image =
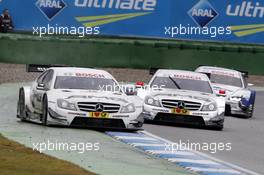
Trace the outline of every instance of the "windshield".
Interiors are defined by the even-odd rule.
[[[212,73],[209,77],[212,83],[222,84],[227,85],[239,87],[242,87],[242,82],[240,78],[233,77],[224,75],[213,74]]]
[[[115,92],[116,91],[122,92],[120,90],[120,88],[113,79],[97,78],[84,77],[66,76],[58,76],[57,75],[56,80],[54,87],[56,89],[75,89],[92,90],[111,91]]]
[[[169,77],[156,77],[152,82],[150,86],[153,88],[155,87],[159,87],[171,89],[179,89],[195,91],[203,92],[208,93],[213,93],[212,89],[209,83],[210,82],[198,80],[184,79],[175,78]]]

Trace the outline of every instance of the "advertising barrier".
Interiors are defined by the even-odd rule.
[[[179,39],[201,41],[215,41],[245,43],[260,44],[264,44],[264,2],[259,0],[231,0],[227,1],[211,0],[115,0],[11,0],[0,0],[0,10],[8,8],[13,18],[16,30],[32,31],[34,35],[59,34],[76,34],[82,37],[85,35],[100,35],[123,36],[127,36],[151,38]]]

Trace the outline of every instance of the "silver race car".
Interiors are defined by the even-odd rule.
[[[210,79],[213,86],[214,91],[220,96],[224,96],[226,99],[226,108],[225,113],[227,116],[230,115],[237,115],[249,118],[253,116],[254,106],[255,102],[256,92],[248,88],[248,84],[246,80],[248,73],[235,70],[217,67],[203,66],[202,66],[198,68],[197,67],[196,72],[205,73]]]
[[[59,125],[79,127],[89,127],[123,129],[140,130],[144,121],[142,114],[142,101],[136,96],[127,96],[120,87],[118,83],[108,72],[101,70],[85,68],[61,67],[52,67],[47,69],[34,65],[31,69],[39,72],[42,71],[44,72],[33,82],[32,86],[24,86],[19,89],[19,97],[17,111],[17,117],[24,121],[25,120],[36,122],[45,125]]]
[[[224,125],[224,121],[225,101],[223,97],[217,97],[214,93],[211,86],[210,81],[206,75],[204,74],[194,72],[177,70],[171,70],[159,69],[154,75],[147,86],[138,90],[137,95],[144,99],[143,112],[145,120],[150,121],[156,121],[168,123],[190,124],[210,127],[218,130],[222,130]]]

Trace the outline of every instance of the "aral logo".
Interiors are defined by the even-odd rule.
[[[205,27],[207,25],[214,19],[218,16],[218,14],[217,12],[208,1],[209,0],[201,0],[191,9],[190,9],[188,13],[193,20],[201,27]]]
[[[36,5],[40,10],[48,19],[48,20],[52,20],[56,15],[66,7],[66,3],[62,0],[38,0],[36,3]]]

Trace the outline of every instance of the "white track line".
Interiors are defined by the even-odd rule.
[[[182,162],[186,163],[190,163],[203,164],[217,165],[221,165],[221,164],[214,162],[210,160],[196,160],[192,159],[178,158],[169,158],[168,160],[172,162],[178,162],[182,163]]]
[[[147,137],[143,137],[129,136],[114,136],[114,138],[116,138],[120,140],[139,140],[152,141],[156,141],[156,139],[155,138]]]
[[[230,169],[226,169],[212,168],[201,168],[187,167],[187,168],[192,170],[196,172],[213,172],[226,173],[241,174],[239,171],[232,170]]]
[[[146,146],[153,147],[165,146],[165,144],[161,144],[151,143],[131,143],[129,144],[136,147],[137,146],[144,146],[142,147]]]
[[[195,155],[195,154],[190,152],[176,151],[170,152],[172,151],[167,151],[163,150],[165,151],[161,150],[147,150],[146,152],[150,153],[151,154],[163,154],[178,155]]]
[[[250,170],[248,170],[239,166],[235,165],[231,163],[226,162],[222,160],[218,159],[203,153],[191,150],[189,151],[192,152],[193,152],[197,154],[212,160],[227,166],[229,167],[245,173],[247,174],[254,175],[262,175],[260,174]],[[156,138],[165,142],[172,144],[173,142],[168,140],[155,135],[146,131],[140,131],[140,132],[153,137],[154,138]]]

